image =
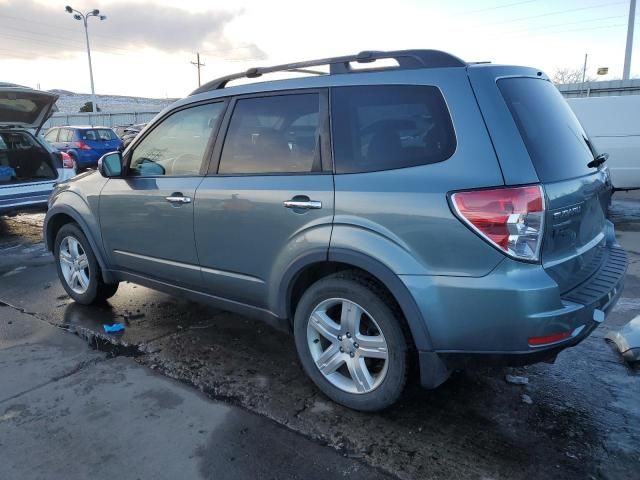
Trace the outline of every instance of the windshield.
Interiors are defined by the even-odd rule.
[[[543,182],[551,182],[585,175],[594,172],[586,165],[595,157],[587,135],[574,114],[555,86],[549,81],[532,78],[509,78],[499,80],[498,85],[519,130],[539,178]]]
[[[81,132],[82,140],[104,141],[115,140],[117,139],[117,135],[110,129],[93,129],[91,130],[85,130]]]

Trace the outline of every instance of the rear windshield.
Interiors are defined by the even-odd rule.
[[[543,182],[552,182],[580,176],[595,172],[586,166],[595,156],[587,135],[574,114],[555,86],[549,81],[532,78],[510,78],[498,80],[498,86],[518,127],[539,178]]]
[[[82,140],[104,141],[113,140],[117,140],[117,135],[110,129],[94,129],[90,130],[84,130],[80,131],[80,135]]]

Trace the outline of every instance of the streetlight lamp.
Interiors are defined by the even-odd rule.
[[[96,17],[102,21],[108,18],[104,15],[100,15],[100,10],[96,9],[83,13],[68,5],[64,8],[67,13],[72,14],[74,19],[83,21],[85,33],[90,76],[91,90],[92,112],[96,113],[97,109],[94,86],[90,48],[88,32],[88,19],[91,17]]]

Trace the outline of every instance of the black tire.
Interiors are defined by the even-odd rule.
[[[81,304],[88,305],[102,302],[116,294],[119,284],[117,283],[108,284],[103,281],[101,271],[98,263],[90,244],[82,231],[76,223],[68,223],[61,227],[57,233],[54,244],[54,256],[58,275],[63,287],[69,296],[75,301]],[[67,282],[62,271],[60,259],[60,247],[63,240],[68,237],[73,237],[78,241],[87,257],[89,269],[89,285],[84,293],[75,292]]]
[[[306,290],[296,308],[294,319],[294,333],[296,346],[301,363],[306,373],[320,389],[323,393],[336,402],[352,409],[369,412],[382,410],[396,402],[403,392],[407,379],[409,367],[408,357],[409,351],[409,341],[404,331],[404,320],[395,303],[388,293],[369,277],[356,271],[344,271],[326,277],[318,281]],[[371,391],[364,393],[351,393],[337,387],[322,374],[316,364],[311,353],[307,338],[307,330],[308,322],[315,308],[327,299],[341,298],[357,303],[374,319],[386,341],[388,355],[387,370],[380,384]]]

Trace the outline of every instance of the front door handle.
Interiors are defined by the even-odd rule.
[[[295,197],[293,199],[283,202],[283,206],[286,208],[299,209],[322,209],[322,201],[311,200],[306,197],[303,198]]]
[[[192,198],[188,196],[184,196],[182,193],[176,192],[164,198],[168,201],[168,202],[175,205],[188,204],[192,202]]]

